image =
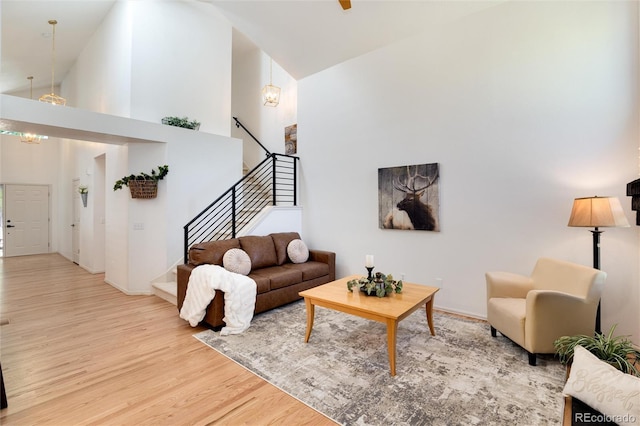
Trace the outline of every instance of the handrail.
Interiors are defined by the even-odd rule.
[[[282,154],[271,154],[251,170],[231,187],[199,213],[184,226],[184,264],[188,263],[188,250],[193,244],[227,238],[235,238],[242,229],[246,225],[261,212],[263,208],[272,205],[297,205],[297,165],[298,157]]]
[[[254,135],[241,123],[237,117],[233,117],[236,123],[236,127],[238,128],[242,127],[242,128],[253,140],[259,144],[266,153],[267,157],[271,155],[271,153]]]

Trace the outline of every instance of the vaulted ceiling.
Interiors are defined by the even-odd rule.
[[[352,0],[352,8],[344,12],[337,0],[246,0],[199,0],[213,5],[231,22],[235,29],[268,54],[295,79],[300,79],[388,44],[502,3],[507,0],[477,0],[473,1],[453,0]],[[5,0],[0,3],[1,24],[0,93],[10,93],[29,89],[28,76],[33,76],[34,99],[44,93],[42,89],[51,86],[51,26],[47,20],[56,19],[56,56],[55,75],[56,85],[63,79],[95,30],[106,16],[116,0],[33,1],[29,0]]]

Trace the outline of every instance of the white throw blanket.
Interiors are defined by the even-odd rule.
[[[223,319],[226,325],[221,331],[221,335],[238,334],[243,332],[249,327],[254,313],[257,289],[255,281],[249,277],[228,271],[219,265],[199,265],[192,270],[189,280],[186,295],[180,311],[180,318],[187,320],[193,328],[197,326],[206,314],[206,308],[214,298],[216,289],[224,292],[224,310],[225,315]]]

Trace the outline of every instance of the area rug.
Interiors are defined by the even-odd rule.
[[[309,343],[304,343],[306,319],[305,304],[300,301],[255,316],[249,329],[240,335],[224,336],[210,330],[195,334],[196,338],[286,392],[340,424],[351,425],[550,425],[561,423],[563,404],[564,367],[551,356],[539,358],[537,367],[528,366],[526,352],[501,335],[492,339],[487,323],[440,312],[434,312],[435,337],[430,335],[424,310],[420,309],[399,323],[397,335],[397,375],[393,378],[389,372],[385,325],[316,306],[314,325]]]

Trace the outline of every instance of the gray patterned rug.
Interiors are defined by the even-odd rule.
[[[491,338],[487,323],[434,311],[435,336],[430,335],[424,310],[420,309],[399,323],[397,339],[397,376],[391,377],[389,373],[385,325],[316,306],[314,327],[308,344],[304,343],[306,317],[305,304],[301,301],[255,316],[249,329],[242,334],[222,337],[219,333],[208,330],[194,335],[199,340],[335,421],[345,425],[530,425],[560,424],[562,415],[562,391],[566,370],[551,356],[539,358],[536,368],[528,365],[526,352],[499,334],[497,338]]]

